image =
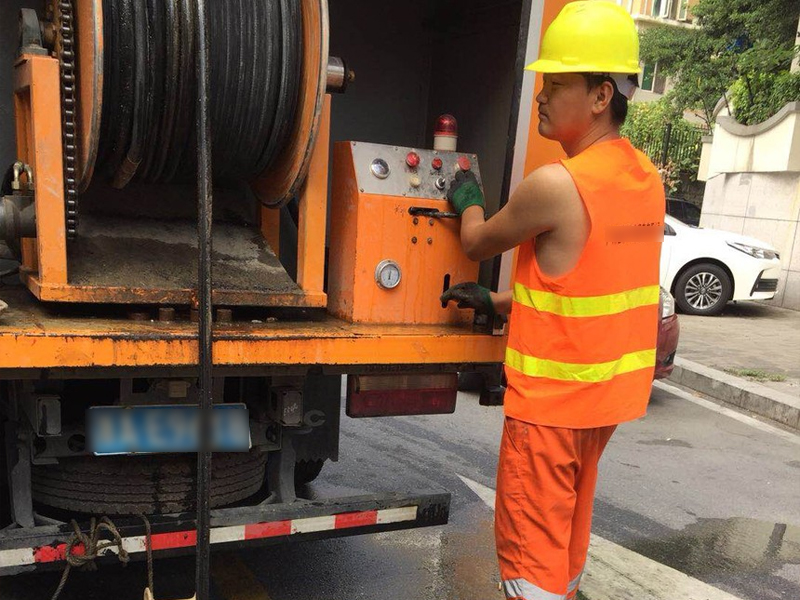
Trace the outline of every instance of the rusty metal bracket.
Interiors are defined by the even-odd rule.
[[[43,47],[40,23],[36,11],[32,9],[23,8],[20,10],[19,29],[19,55],[26,54],[47,55],[47,50]]]
[[[11,195],[0,196],[0,241],[4,241],[16,256],[20,256],[20,239],[25,238],[31,238],[36,237],[36,219],[34,185],[33,175],[31,167],[21,162],[16,162],[9,171]],[[26,174],[26,182],[21,179],[21,174]]]

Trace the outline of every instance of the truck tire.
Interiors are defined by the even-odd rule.
[[[296,462],[295,469],[295,486],[298,487],[310,483],[318,477],[324,465],[325,461],[320,459],[316,460],[301,460]]]
[[[685,314],[707,316],[714,316],[720,314],[733,296],[733,285],[730,277],[726,271],[718,265],[710,263],[701,263],[692,266],[684,271],[676,281],[674,294],[678,308]]]
[[[58,509],[80,513],[110,515],[167,514],[194,510],[196,500],[195,455],[161,455],[134,457],[82,457],[62,460],[58,465],[33,466],[33,496],[36,503]],[[264,484],[267,454],[258,452],[214,454],[212,462],[211,487],[211,507],[215,508],[241,501],[257,493]]]

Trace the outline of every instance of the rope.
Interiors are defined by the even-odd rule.
[[[98,523],[95,518],[91,518],[89,533],[83,533],[76,521],[72,519],[73,534],[67,544],[65,552],[66,565],[59,584],[51,599],[57,600],[66,585],[72,568],[79,568],[85,571],[97,571],[97,566],[95,561],[99,556],[103,556],[108,549],[116,546],[118,559],[125,567],[130,560],[127,552],[123,547],[121,535],[111,520],[103,516]],[[99,539],[103,532],[110,534],[111,539]],[[81,555],[74,552],[78,546],[82,546],[84,551]],[[148,535],[148,549],[150,547]]]
[[[140,517],[144,523],[146,534],[146,552],[148,576],[148,587],[153,597],[155,597],[154,588],[154,573],[152,551],[152,535],[150,522],[144,514],[140,514]]]

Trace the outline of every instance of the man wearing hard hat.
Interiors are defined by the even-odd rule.
[[[496,541],[503,586],[507,597],[534,600],[572,599],[576,596],[588,549],[598,461],[617,424],[645,415],[655,366],[659,295],[659,262],[666,198],[655,166],[619,134],[639,74],[638,37],[632,17],[621,7],[601,0],[568,3],[545,33],[539,59],[527,68],[544,74],[544,86],[538,97],[540,134],[561,144],[568,158],[535,170],[521,183],[504,208],[485,221],[483,195],[472,172],[459,172],[447,196],[460,215],[463,250],[474,260],[484,260],[518,246],[517,263],[512,291],[495,295],[473,283],[458,284],[441,298],[487,313],[511,313],[506,359],[505,421],[498,470],[496,510]]]

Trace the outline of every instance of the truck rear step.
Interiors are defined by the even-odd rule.
[[[221,509],[212,511],[211,526],[211,543],[213,548],[233,548],[245,545],[262,545],[365,534],[447,524],[449,516],[451,494],[434,492],[409,495],[393,494],[373,495],[260,506]],[[6,530],[0,536],[0,576],[12,575],[39,569],[63,568],[68,541],[74,534],[69,523]],[[155,557],[193,553],[196,545],[196,526],[191,514],[152,517],[151,546]],[[136,516],[115,521],[122,540],[122,547],[134,560],[146,558],[147,538],[143,521]],[[100,560],[116,560],[117,546],[107,548]],[[88,533],[89,523],[80,523],[82,531]],[[79,544],[75,549],[76,555],[85,551]]]

